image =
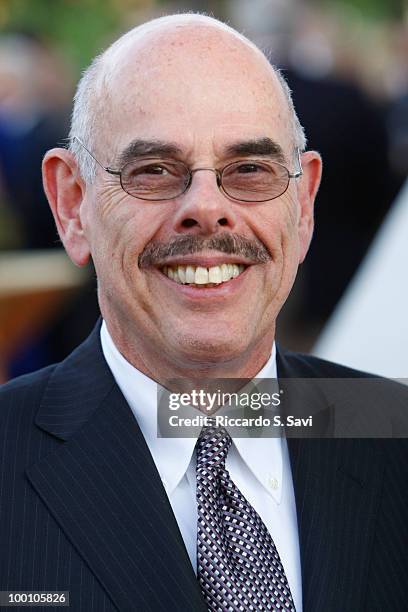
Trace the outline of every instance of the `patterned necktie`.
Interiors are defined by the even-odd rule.
[[[226,457],[232,441],[225,429],[211,426],[203,428],[197,443],[197,500],[198,520],[197,543],[197,569],[199,583],[210,612],[287,611],[296,612],[286,576],[278,553],[272,538],[262,520],[233,482],[225,466]]]

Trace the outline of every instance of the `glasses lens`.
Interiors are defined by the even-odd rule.
[[[247,160],[228,165],[224,170],[222,174],[222,185],[226,194],[235,199],[245,201],[260,202],[275,199],[285,192],[289,183],[289,172],[283,165],[273,162],[266,163],[253,160]]]
[[[189,172],[186,166],[180,162],[152,159],[142,159],[131,162],[124,167],[121,174],[122,185],[124,190],[132,196],[148,200],[163,200],[175,198],[183,193],[187,187],[189,182]]]

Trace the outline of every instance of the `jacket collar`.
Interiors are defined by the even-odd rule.
[[[36,420],[37,426],[64,441],[51,453],[27,470],[28,479],[75,548],[86,562],[118,609],[151,611],[164,610],[174,612],[190,609],[205,612],[206,608],[193,570],[168,499],[144,438],[131,411],[107,367],[101,350],[98,324],[88,340],[54,370],[44,394]]]
[[[63,440],[67,440],[88,421],[91,416],[101,403],[114,388],[115,382],[103,356],[100,344],[100,332],[101,320],[99,320],[89,337],[63,361],[56,366],[48,382],[34,423],[45,431]]]
[[[384,469],[375,441],[368,439],[336,439],[331,437],[332,431],[329,427],[322,438],[312,439],[301,439],[289,438],[288,443],[296,501],[301,559],[304,610],[328,610],[332,612],[363,609],[368,586],[367,577],[375,530]],[[314,408],[315,413],[323,415],[322,424],[336,409],[335,401],[327,396],[327,385],[321,383],[318,360],[312,368],[310,359],[300,355],[287,353],[278,348],[277,360],[280,385],[297,378],[294,388],[297,406],[303,402]],[[344,377],[344,370],[338,366],[325,362],[324,377]]]
[[[59,524],[120,610],[139,609],[152,612],[162,608],[170,612],[186,609],[205,612],[205,606],[175,519],[145,440],[104,359],[100,345],[100,322],[86,341],[52,372],[36,418],[36,426],[66,442],[27,471],[30,481]],[[383,471],[375,446],[370,440],[288,439],[296,502],[301,556],[304,610],[329,610],[363,609],[370,550],[373,542]],[[317,377],[307,359],[288,354],[277,348],[278,379]],[[307,399],[327,410],[328,400],[316,383]]]

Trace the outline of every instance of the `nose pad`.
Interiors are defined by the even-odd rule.
[[[221,188],[221,172],[219,170],[215,169],[216,179],[217,186],[220,190]]]
[[[177,211],[174,221],[174,229],[179,233],[211,234],[219,231],[221,227],[228,227],[233,230],[237,222],[236,215],[231,202],[220,189],[221,185],[221,175],[218,169],[210,168],[198,168],[191,171],[189,184],[180,200],[180,206]],[[215,174],[216,189],[214,189],[214,180],[209,177],[197,178],[193,182],[193,176],[198,170],[211,172],[211,174]]]

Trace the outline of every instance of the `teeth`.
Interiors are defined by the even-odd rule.
[[[229,271],[229,265],[227,264],[222,264],[221,269],[222,277],[222,281],[226,281],[230,279],[231,277]]]
[[[208,273],[208,278],[210,283],[214,283],[218,284],[222,282],[222,271],[220,266],[217,266],[209,268]]]
[[[194,266],[190,265],[186,266],[173,266],[175,267],[164,266],[161,271],[171,279],[180,284],[194,284],[198,285],[217,284],[228,281],[233,278],[237,277],[245,269],[245,265],[229,264],[223,264],[208,268],[200,266]]]
[[[209,281],[209,276],[208,269],[203,267],[198,266],[196,269],[195,274],[195,284],[207,284]]]
[[[189,284],[193,284],[195,281],[195,269],[193,266],[189,265],[186,268],[186,278],[185,282]]]
[[[186,268],[183,266],[178,266],[178,273],[179,281],[183,284],[187,282],[186,279]]]

